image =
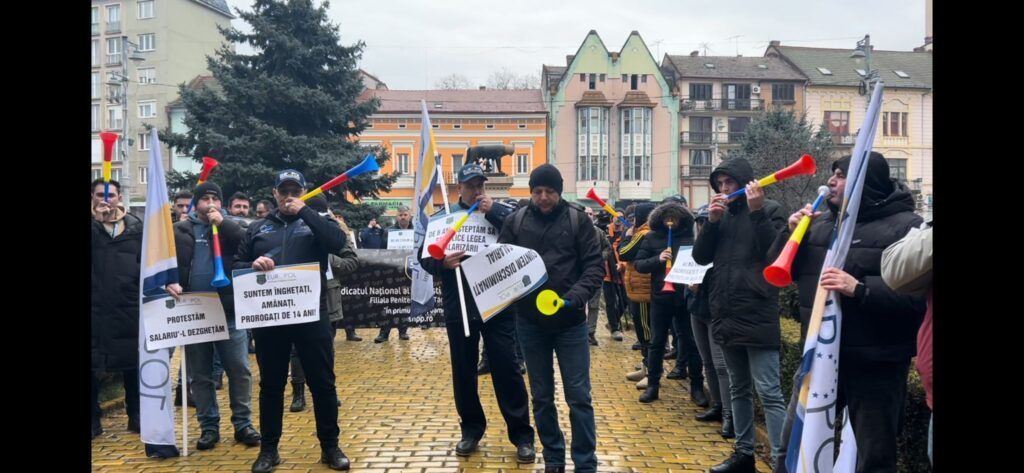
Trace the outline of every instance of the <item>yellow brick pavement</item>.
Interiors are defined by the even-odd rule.
[[[400,341],[394,331],[390,341],[381,345],[371,342],[377,329],[359,329],[363,342],[346,342],[341,332],[335,342],[337,384],[342,405],[338,412],[341,429],[340,446],[352,461],[352,471],[379,473],[504,472],[543,471],[541,445],[537,439],[538,463],[531,465],[516,465],[514,449],[508,442],[489,376],[480,377],[480,391],[489,425],[478,452],[466,459],[454,455],[454,446],[460,436],[451,387],[451,374],[446,335],[444,329],[410,329],[410,341]],[[623,377],[640,359],[630,346],[635,340],[630,333],[623,342],[613,342],[603,325],[597,334],[601,346],[591,348],[593,399],[597,419],[599,472],[702,472],[730,455],[732,443],[717,435],[718,423],[698,423],[692,417],[702,410],[690,401],[683,382],[664,379],[660,400],[648,405],[637,403],[639,391]],[[91,442],[93,471],[112,472],[142,471],[149,472],[249,471],[259,449],[234,442],[226,386],[218,394],[221,410],[221,441],[213,450],[199,451],[194,448],[199,432],[194,410],[189,408],[189,457],[160,460],[146,458],[137,435],[127,431],[125,411],[116,410],[103,417],[105,433]],[[307,392],[307,410],[297,413],[285,412],[280,451],[283,461],[277,471],[330,471],[320,462],[311,401]],[[560,387],[557,392],[559,415],[568,443],[570,434],[567,408]],[[257,383],[253,395],[254,422],[258,430]],[[254,355],[249,355],[254,377],[259,380]],[[758,471],[769,472],[768,466],[759,460]],[[180,408],[178,408],[178,435],[180,444]],[[290,386],[286,391],[286,402],[290,402]]]

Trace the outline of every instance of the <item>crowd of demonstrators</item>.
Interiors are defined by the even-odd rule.
[[[851,157],[833,162],[826,209],[814,213],[809,205],[790,215],[757,184],[749,161],[728,157],[708,177],[715,194],[708,204],[692,210],[680,194],[618,210],[631,225],[562,198],[563,180],[558,168],[547,164],[535,168],[529,179],[531,198],[516,203],[494,201],[485,190],[486,174],[476,163],[458,169],[457,208],[467,210],[474,203],[499,233],[498,241],[537,251],[548,274],[541,290],[553,289],[567,304],[554,316],[542,316],[531,293],[484,323],[473,298],[465,298],[470,337],[464,337],[458,284],[469,285],[456,271],[468,257],[459,250],[442,259],[420,258],[421,267],[440,280],[460,438],[453,449],[458,457],[476,453],[487,426],[476,376],[490,372],[497,402],[518,462],[531,463],[536,460],[535,436],[541,441],[546,472],[565,472],[566,441],[556,414],[554,368],[557,360],[571,425],[570,456],[577,472],[597,471],[597,436],[590,381],[590,347],[599,346],[596,333],[600,311],[605,313],[611,340],[623,341],[622,318],[628,309],[641,357],[638,366],[625,377],[642,391],[639,403],[658,401],[663,379],[689,380],[689,401],[702,408],[697,421],[721,423],[721,437],[736,439],[731,456],[708,470],[714,473],[754,472],[754,390],[763,406],[773,471],[786,472],[785,455],[796,410],[797,392],[786,404],[780,378],[779,290],[763,279],[764,268],[776,259],[802,217],[814,217],[790,270],[799,294],[802,348],[818,287],[836,293],[844,315],[835,396],[837,409],[847,408],[858,437],[856,472],[895,471],[897,436],[913,356],[932,408],[931,305],[931,226],[914,213],[914,200],[906,185],[891,177],[883,155],[870,153],[853,238],[842,269],[823,267],[843,200]],[[278,463],[285,388],[291,370],[293,412],[306,410],[305,390],[311,391],[322,462],[334,469],[348,469],[349,461],[339,447],[338,400],[334,371],[334,338],[340,325],[349,341],[360,341],[352,320],[344,318],[338,275],[354,272],[359,263],[354,248],[387,249],[389,232],[412,229],[410,208],[400,207],[395,225],[384,230],[374,219],[356,235],[320,195],[304,203],[305,179],[299,170],[280,171],[272,191],[276,202],[258,201],[252,226],[249,197],[237,192],[222,209],[220,187],[212,181],[174,195],[172,208],[180,281],[165,288],[175,298],[185,291],[213,290],[211,227],[217,224],[227,267],[267,271],[281,265],[317,262],[321,268],[320,321],[252,330],[260,377],[260,435],[251,419],[252,376],[248,365],[246,332],[235,328],[231,287],[217,289],[228,320],[229,339],[186,346],[190,397],[202,432],[196,447],[207,450],[219,442],[218,367],[225,369],[236,442],[261,447],[253,472],[272,472]],[[92,181],[92,293],[93,437],[102,433],[96,376],[105,370],[123,373],[129,430],[139,432],[138,371],[138,283],[142,222],[125,211],[117,181],[105,195],[102,180]],[[667,270],[689,245],[697,265],[712,265],[699,284],[666,283]],[[409,339],[404,319],[394,321],[402,340]],[[385,324],[374,341],[385,342],[393,325]],[[726,196],[741,189],[746,192],[730,200]],[[664,362],[677,360],[667,375]]]

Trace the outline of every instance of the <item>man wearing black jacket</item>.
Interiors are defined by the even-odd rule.
[[[675,318],[682,317],[689,324],[689,312],[685,303],[685,285],[672,283],[673,292],[665,292],[666,265],[675,260],[680,246],[693,244],[694,217],[685,206],[674,200],[667,199],[650,214],[649,223],[651,230],[643,241],[634,264],[638,272],[650,274],[652,295],[651,314],[652,337],[648,359],[648,386],[639,399],[641,403],[650,403],[659,398],[660,381],[663,370],[663,359],[668,332]],[[697,405],[707,405],[707,400],[703,388],[703,377],[700,365],[701,361],[699,355],[689,356],[691,388],[691,397]],[[692,338],[685,342],[687,349],[696,351]],[[668,242],[668,226],[671,222],[672,228],[672,241]],[[675,337],[685,340],[684,333],[677,333]]]
[[[762,275],[764,268],[772,262],[767,253],[778,232],[786,225],[781,204],[765,198],[764,192],[753,179],[753,168],[744,158],[725,159],[710,175],[711,187],[717,192],[709,206],[709,221],[704,225],[694,244],[693,255],[695,262],[702,265],[714,263],[708,294],[714,340],[722,344],[731,383],[731,397],[736,435],[735,451],[728,460],[711,468],[712,473],[754,472],[754,413],[752,393],[754,386],[762,402],[773,458],[780,454],[780,436],[785,416],[785,402],[782,396],[780,381],[780,351],[781,339],[778,309],[778,289],[766,282]],[[725,196],[741,188],[746,183],[746,194],[729,201]]]
[[[791,267],[791,273],[799,288],[802,348],[810,319],[819,278],[824,289],[838,291],[843,316],[840,341],[839,376],[836,392],[837,411],[847,406],[857,439],[856,472],[896,471],[897,453],[896,438],[907,390],[907,377],[911,358],[916,355],[916,337],[926,309],[926,297],[899,294],[886,285],[881,276],[882,252],[923,221],[914,211],[914,198],[905,185],[890,177],[887,162],[880,153],[872,152],[868,159],[862,198],[852,239],[843,269],[823,267],[839,209],[842,204],[851,157],[847,156],[832,164],[833,174],[828,181],[830,192],[827,210],[814,217]],[[801,218],[812,213],[809,205],[790,216],[789,225],[780,231],[768,256],[773,260],[777,257]],[[788,444],[795,399],[790,400],[790,414],[782,439],[784,445]],[[774,471],[786,472],[784,450]]]
[[[229,268],[244,231],[234,220],[225,218],[221,212],[221,188],[213,181],[206,181],[194,190],[194,209],[187,219],[173,224],[180,284],[169,284],[166,291],[179,301],[181,292],[217,291],[226,316],[229,339],[185,346],[188,371],[191,377],[191,392],[195,398],[197,418],[202,432],[196,446],[200,450],[212,449],[219,440],[220,417],[214,384],[213,359],[216,347],[228,378],[229,396],[236,441],[252,447],[259,444],[260,434],[252,427],[251,412],[252,375],[249,369],[247,352],[248,336],[245,330],[235,330],[233,290],[230,285],[217,289],[210,284],[214,278],[213,225],[218,227],[224,267]],[[225,271],[230,280],[230,268]]]
[[[535,462],[534,431],[529,422],[528,396],[523,378],[518,368],[515,352],[515,316],[507,311],[500,312],[484,323],[465,279],[457,282],[455,270],[466,257],[463,251],[456,251],[446,255],[442,261],[429,256],[420,259],[421,266],[430,274],[441,279],[443,304],[451,359],[454,396],[460,423],[462,439],[456,445],[456,455],[468,456],[476,450],[486,428],[486,418],[479,398],[477,376],[477,365],[479,341],[482,337],[487,348],[495,395],[508,431],[508,438],[517,449],[517,460],[521,463]],[[474,202],[479,202],[478,210],[484,213],[486,220],[500,230],[512,210],[512,206],[494,201],[484,194],[484,183],[487,179],[479,165],[470,163],[463,166],[458,173],[459,209],[468,209]],[[459,283],[463,284],[470,336],[464,335],[458,289]],[[415,254],[422,254],[422,244]]]
[[[302,363],[313,400],[317,434],[322,452],[321,462],[336,470],[347,470],[350,462],[338,446],[339,431],[337,397],[333,367],[333,337],[326,302],[326,272],[329,254],[341,251],[345,238],[339,226],[305,205],[300,198],[306,192],[304,176],[300,172],[289,169],[278,173],[273,193],[279,207],[264,219],[250,226],[239,245],[233,265],[235,269],[273,270],[276,266],[318,262],[321,274],[319,321],[254,329],[257,359],[260,371],[260,426],[263,431],[260,453],[252,468],[253,473],[266,473],[274,470],[281,460],[278,454],[278,444],[281,436],[285,385],[287,381],[291,347],[294,343]]]
[[[532,249],[541,255],[549,277],[538,291],[520,299],[512,307],[517,316],[517,330],[528,368],[535,422],[544,450],[545,472],[565,472],[565,439],[559,425],[554,399],[553,355],[557,354],[566,402],[569,406],[571,427],[571,456],[577,472],[593,472],[597,470],[595,418],[591,400],[590,355],[584,306],[600,289],[604,270],[599,246],[593,224],[579,205],[568,203],[561,199],[563,180],[557,168],[547,163],[536,168],[530,175],[531,202],[507,218],[498,241]],[[536,306],[536,294],[545,289],[554,290],[560,297],[570,302],[553,316],[541,315]]]

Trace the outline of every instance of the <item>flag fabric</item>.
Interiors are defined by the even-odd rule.
[[[165,458],[179,455],[175,442],[174,408],[171,397],[170,349],[146,350],[145,333],[142,312],[142,298],[146,296],[163,293],[165,285],[178,282],[178,271],[171,216],[171,208],[168,196],[157,129],[153,128],[151,132],[151,144],[147,178],[148,185],[143,232],[139,299],[140,309],[139,338],[139,378],[141,439],[145,446],[147,456]]]
[[[796,411],[786,456],[786,468],[790,473],[854,472],[856,444],[849,416],[845,415],[845,424],[841,440],[839,461],[833,462],[835,435],[834,426],[837,418],[836,399],[838,392],[839,363],[842,317],[839,295],[833,291],[827,291],[819,285],[817,289],[798,375],[794,382],[794,392],[798,392]],[[831,267],[843,269],[857,219],[868,161],[877,127],[884,84],[877,82],[871,97],[864,125],[858,134],[846,180],[844,199],[833,229],[831,242],[821,271]]]
[[[421,101],[422,108],[421,131],[421,152],[415,177],[415,186],[414,201],[416,208],[413,215],[414,247],[419,248],[423,243],[429,218],[433,211],[433,194],[438,181],[438,175],[439,171],[436,146],[425,101]],[[432,310],[435,304],[435,294],[433,277],[420,267],[418,258],[414,255],[410,260],[410,267],[412,278],[412,300],[410,314],[411,318],[420,317]]]

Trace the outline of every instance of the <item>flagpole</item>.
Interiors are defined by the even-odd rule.
[[[464,290],[462,283],[463,277],[462,278],[461,266],[455,268],[457,285],[461,312],[461,318],[465,337],[470,337],[470,331],[465,299]],[[446,184],[443,178],[443,171],[442,162],[435,157],[436,160],[437,178],[441,191],[445,207],[446,214],[451,214],[446,188]],[[453,175],[456,172],[453,168]]]
[[[180,346],[182,355],[181,366],[182,401],[182,423],[183,445],[183,456],[188,457],[188,395],[190,387],[188,382],[187,371],[186,353],[185,346]]]

